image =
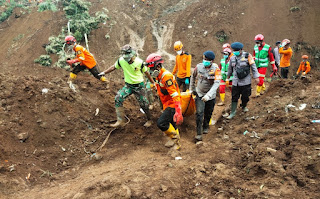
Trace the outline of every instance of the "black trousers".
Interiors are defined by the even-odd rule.
[[[232,102],[238,102],[241,94],[241,99],[242,103],[241,106],[242,108],[246,107],[248,102],[249,102],[249,98],[251,95],[251,84],[243,86],[232,86]]]
[[[180,88],[182,84],[182,92],[184,92],[189,88],[189,84],[185,84],[185,82],[186,78],[189,78],[189,82],[190,81],[190,77],[183,78],[178,78],[177,76],[177,81],[179,88]]]
[[[88,68],[84,65],[81,65],[79,64],[77,65],[73,68],[72,73],[77,74],[82,71]],[[88,69],[94,77],[100,80],[101,76],[97,75],[100,73],[97,67],[97,66],[92,67],[94,68]]]
[[[165,131],[168,130],[170,123],[175,127],[173,128],[176,128],[176,124],[173,120],[173,117],[175,113],[175,109],[170,107],[167,107],[161,115],[157,121],[157,125],[158,127],[161,131]]]
[[[281,67],[281,77],[287,79],[288,78],[289,68],[290,67]]]
[[[196,101],[195,99],[196,105],[196,117],[197,131],[197,135],[201,135],[203,131],[203,129],[207,129],[209,128],[209,124],[215,104],[215,99],[210,100],[206,102],[205,102],[200,99],[202,98],[197,95],[196,96]]]

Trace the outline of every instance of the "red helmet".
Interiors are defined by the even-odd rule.
[[[308,59],[308,56],[307,55],[303,55],[302,58],[303,59]]]
[[[150,68],[152,68],[156,66],[160,63],[164,63],[163,59],[162,59],[161,55],[154,53],[153,53],[149,55],[146,60],[147,66]]]
[[[230,50],[231,47],[229,43],[224,43],[226,44],[223,44],[222,48],[225,49],[225,48],[229,48]]]
[[[68,36],[66,36],[65,39],[66,44],[69,44],[70,46],[71,42],[76,42],[76,41],[75,37],[74,37],[70,35]]]
[[[264,36],[261,34],[259,34],[255,36],[254,40],[257,41],[263,41],[264,40]]]
[[[231,54],[232,52],[233,51],[229,48],[225,48],[224,50],[223,48],[223,53],[227,52],[227,53]]]

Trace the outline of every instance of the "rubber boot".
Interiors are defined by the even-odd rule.
[[[100,76],[100,81],[105,82],[106,82],[106,78],[107,77],[103,76],[101,78]]]
[[[266,88],[265,83],[263,83],[261,91],[261,95],[263,95],[266,90]]]
[[[174,143],[175,143],[174,148],[175,149],[177,150],[181,148],[180,141],[180,139],[179,130],[174,128],[172,124],[170,122],[169,127],[166,131],[163,132],[167,135],[167,136],[171,138]]]
[[[237,107],[237,102],[232,102],[231,105],[231,112],[229,116],[228,115],[227,119],[231,119],[235,116]]]
[[[125,125],[124,120],[124,108],[122,107],[116,107],[117,122],[115,124],[111,124],[110,127],[116,128],[119,127],[123,127]]]
[[[220,96],[221,102],[216,105],[220,106],[223,106],[224,105],[225,97],[225,93],[220,93]]]
[[[151,126],[153,123],[151,119],[151,115],[148,107],[149,106],[143,108],[144,113],[145,112],[147,119],[147,121],[144,125],[144,127],[148,127],[147,128]]]
[[[262,86],[256,86],[256,97],[260,97],[260,93],[261,93]]]

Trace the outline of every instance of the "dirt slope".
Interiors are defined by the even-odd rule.
[[[52,34],[57,34],[66,23],[62,13],[38,12],[34,11],[0,24],[0,46],[2,69],[0,73],[0,198],[222,198],[319,198],[320,154],[320,126],[309,121],[319,118],[319,109],[313,109],[312,105],[319,103],[319,85],[320,75],[316,68],[317,59],[311,55],[313,67],[311,76],[304,80],[281,80],[270,83],[266,94],[249,102],[250,113],[244,114],[239,110],[236,119],[229,122],[221,117],[222,108],[216,106],[214,114],[217,121],[200,145],[194,145],[195,125],[194,117],[186,118],[180,129],[183,147],[179,154],[174,154],[162,145],[167,141],[155,124],[149,129],[142,127],[145,119],[132,96],[124,105],[130,121],[126,128],[113,131],[101,151],[97,151],[112,129],[105,127],[115,120],[114,107],[114,95],[123,84],[119,70],[108,77],[107,86],[86,73],[81,73],[76,83],[80,92],[73,93],[66,83],[68,72],[62,69],[42,67],[33,63],[34,59],[45,52],[42,46]],[[202,52],[211,48],[216,52],[218,61],[221,57],[219,53],[221,46],[215,35],[218,31],[224,31],[229,37],[228,42],[242,41],[247,51],[252,51],[254,34],[263,33],[268,44],[287,38],[291,39],[294,47],[299,42],[306,42],[305,46],[320,46],[316,36],[320,29],[319,14],[319,5],[316,0],[300,1],[296,0],[270,1],[259,3],[253,0],[232,1],[176,0],[143,1],[121,0],[116,2],[107,0],[101,2],[93,1],[92,13],[106,7],[109,11],[110,21],[93,32],[89,39],[90,51],[95,54],[101,69],[109,66],[118,58],[119,47],[126,43],[136,46],[142,59],[152,52],[158,51],[166,57],[166,68],[172,68],[174,53],[172,46],[174,41],[181,40],[193,57],[193,67],[200,61]],[[307,49],[302,46],[302,50],[294,54],[293,68],[297,67],[300,57]],[[304,103],[308,104],[304,110],[284,109],[289,103],[298,107]],[[160,110],[158,106],[153,113],[154,121],[159,116]],[[290,13],[290,8],[298,6],[300,11]],[[96,161],[95,152],[103,158]],[[174,160],[175,156],[181,156],[183,160]],[[110,34],[110,40],[105,39],[106,34]],[[231,98],[228,92],[227,101]]]

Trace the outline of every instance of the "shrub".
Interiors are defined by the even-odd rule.
[[[38,7],[38,11],[41,12],[46,11],[44,10],[49,10],[54,12],[57,11],[57,7],[56,6],[52,1],[48,0],[49,1],[45,1],[39,4]]]
[[[38,63],[44,66],[50,66],[52,62],[51,57],[48,55],[41,55],[39,58],[34,60],[35,63]]]

